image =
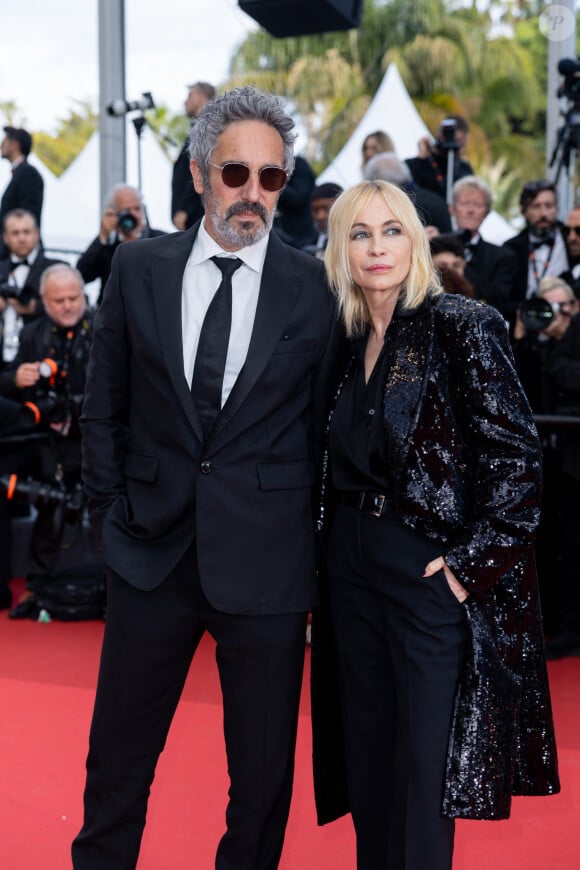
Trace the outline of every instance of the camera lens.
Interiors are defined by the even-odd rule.
[[[541,297],[533,297],[521,303],[520,314],[523,323],[526,328],[531,331],[539,332],[547,328],[555,317],[555,310],[551,303]]]
[[[137,227],[137,219],[130,211],[124,210],[119,212],[117,216],[118,226],[121,232],[126,233],[132,232]]]

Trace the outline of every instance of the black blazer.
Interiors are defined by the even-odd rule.
[[[490,243],[480,238],[477,244],[471,248],[472,256],[465,269],[465,276],[474,288],[476,298],[493,305],[503,314],[507,316],[511,312],[510,303],[512,298],[516,271],[516,259],[514,254],[507,248]]]
[[[195,190],[189,166],[190,162],[188,147],[187,139],[173,167],[172,180],[171,219],[178,210],[187,212],[186,229],[191,227],[204,215],[204,208],[202,198]]]
[[[311,214],[310,197],[315,185],[315,176],[310,166],[306,160],[300,157],[296,157],[294,170],[278,201],[277,210],[274,226],[282,239],[293,246],[301,247],[312,243],[318,238]]]
[[[104,288],[110,273],[113,257],[116,250],[122,243],[118,237],[110,244],[103,244],[97,235],[79,258],[76,265],[83,278],[87,283],[99,279],[101,284],[97,304],[101,302]],[[145,226],[142,238],[150,238],[165,235],[164,231]]]
[[[161,583],[195,539],[200,577],[205,594],[214,607],[225,612],[262,614],[307,611],[316,599],[311,501],[314,472],[310,406],[313,381],[325,349],[335,307],[326,285],[321,261],[285,245],[271,233],[247,360],[204,448],[200,422],[184,373],[181,314],[182,279],[196,233],[196,229],[119,247],[94,326],[94,338],[81,423],[84,439],[83,477],[92,508],[92,521],[108,565],[137,588],[152,589]]]
[[[9,211],[18,208],[26,209],[34,215],[40,228],[44,185],[43,179],[37,169],[24,160],[16,167],[0,201],[0,227],[2,226],[4,217]]]

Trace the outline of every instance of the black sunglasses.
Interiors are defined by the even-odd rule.
[[[209,165],[221,171],[222,180],[226,186],[233,188],[241,187],[247,183],[251,173],[257,173],[259,177],[259,182],[263,189],[271,192],[275,192],[281,190],[287,180],[288,174],[284,169],[276,166],[269,166],[263,167],[259,170],[252,170],[246,165],[242,163],[233,162],[229,162],[221,165],[210,163]]]
[[[566,237],[572,233],[573,233],[580,238],[580,226],[573,226],[563,225],[562,230]]]

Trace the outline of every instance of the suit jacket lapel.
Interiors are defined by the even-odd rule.
[[[247,357],[236,382],[218,418],[210,440],[219,440],[220,446],[229,436],[226,428],[238,411],[267,364],[302,291],[303,277],[294,272],[292,260],[286,247],[273,232],[270,239],[264,264],[255,319]]]
[[[198,225],[185,232],[168,237],[165,250],[159,254],[152,267],[151,278],[161,346],[164,359],[172,384],[190,423],[199,439],[203,439],[201,425],[184,372],[182,329],[182,289],[184,270],[197,233]]]

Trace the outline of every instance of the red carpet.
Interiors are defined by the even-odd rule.
[[[0,870],[62,870],[70,866],[69,843],[81,824],[81,800],[87,739],[102,632],[102,623],[39,624],[29,621],[10,621],[5,613],[0,614],[0,834]],[[227,786],[218,684],[211,640],[205,640],[197,653],[154,785],[139,870],[211,870],[216,842],[222,831]],[[497,823],[458,822],[455,870],[580,870],[580,658],[553,663],[550,668],[563,786],[562,794],[551,798],[515,798],[512,819]],[[353,834],[349,818],[321,829],[315,825],[310,766],[311,750],[306,679],[299,728],[295,791],[281,870],[355,870]]]

